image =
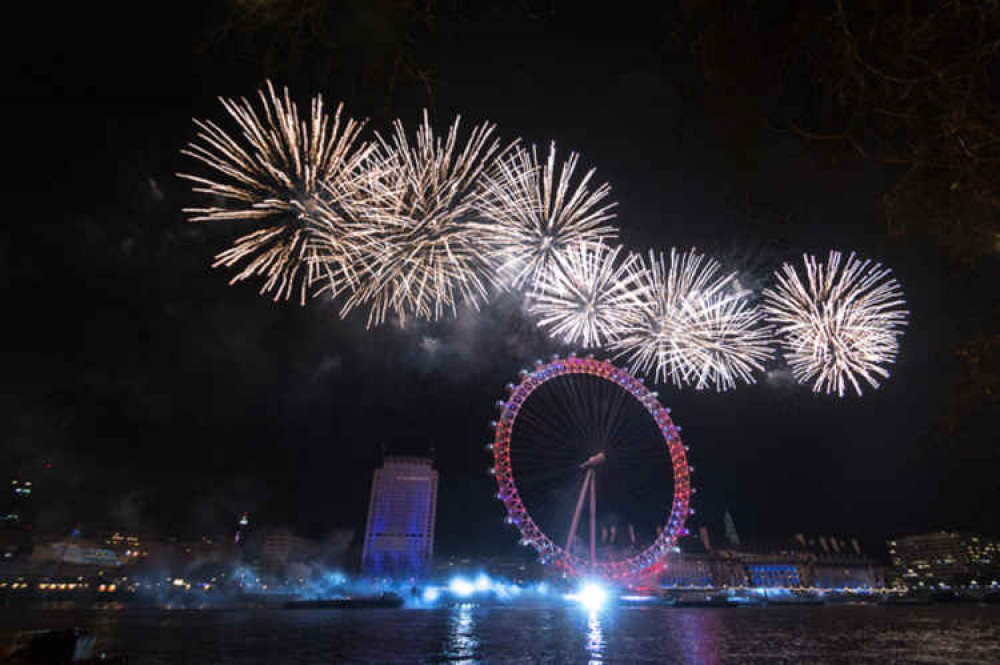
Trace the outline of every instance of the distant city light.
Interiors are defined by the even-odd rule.
[[[440,589],[435,586],[429,586],[424,589],[422,596],[424,602],[429,603],[433,603],[437,601],[440,596]]]
[[[480,574],[477,578],[475,582],[475,587],[476,591],[485,591],[490,590],[491,582],[488,576],[484,574]]]

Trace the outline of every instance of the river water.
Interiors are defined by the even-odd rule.
[[[703,608],[614,608],[595,614],[574,606],[531,608],[469,606],[429,610],[142,610],[60,610],[0,609],[0,628],[5,633],[18,629],[84,627],[98,635],[98,644],[127,653],[130,664],[209,664],[232,665],[287,663],[692,663],[1000,663],[1000,606],[955,605],[914,607],[839,606],[721,609]]]

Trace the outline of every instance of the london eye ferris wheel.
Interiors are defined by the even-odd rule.
[[[679,431],[656,395],[626,370],[590,356],[583,358],[572,355],[564,359],[555,357],[548,364],[537,361],[533,370],[522,370],[519,384],[508,384],[508,398],[496,403],[502,414],[493,424],[495,435],[491,445],[499,498],[506,508],[508,522],[520,530],[521,544],[535,548],[542,562],[569,576],[593,576],[619,580],[635,578],[659,568],[685,531],[684,524],[690,511],[690,469]]]

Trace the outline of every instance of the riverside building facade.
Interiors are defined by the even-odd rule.
[[[369,576],[418,577],[427,573],[433,556],[438,474],[428,457],[386,457],[381,468],[375,470],[370,499],[362,556],[362,572]]]

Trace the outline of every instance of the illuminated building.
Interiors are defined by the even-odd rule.
[[[430,459],[415,457],[387,457],[381,468],[375,470],[370,500],[362,557],[362,567],[365,574],[400,576],[422,575],[427,571],[433,552],[438,473],[434,470]]]
[[[149,556],[149,550],[140,540],[139,536],[132,534],[124,534],[116,531],[104,539],[104,545],[113,551],[119,558],[123,565],[127,564],[136,563],[141,559]]]
[[[657,581],[662,587],[751,587],[761,589],[783,589],[812,588],[833,590],[846,589],[878,589],[884,586],[883,569],[870,558],[863,555],[856,540],[822,536],[808,540],[800,533],[792,539],[768,543],[748,543],[742,540],[739,545],[732,545],[730,519],[727,524],[726,537],[718,547],[714,545],[707,528],[701,528],[699,538],[682,542],[681,551],[671,555],[664,570],[659,573]]]
[[[907,586],[941,586],[987,585],[1000,580],[1000,542],[982,536],[965,533],[943,531],[904,537],[888,541],[888,547],[893,566],[898,575]]]
[[[33,527],[34,515],[32,503],[33,483],[29,480],[14,477],[11,481],[10,507],[0,515],[0,561],[20,560],[31,556],[33,545]]]
[[[238,521],[237,529],[234,538],[234,545],[242,548],[245,544],[249,529],[249,516],[248,512],[244,512]]]
[[[12,525],[16,525],[29,530],[33,527],[33,516],[32,503],[33,485],[32,481],[18,478],[13,478],[11,482],[10,508],[4,517],[4,521]]]

